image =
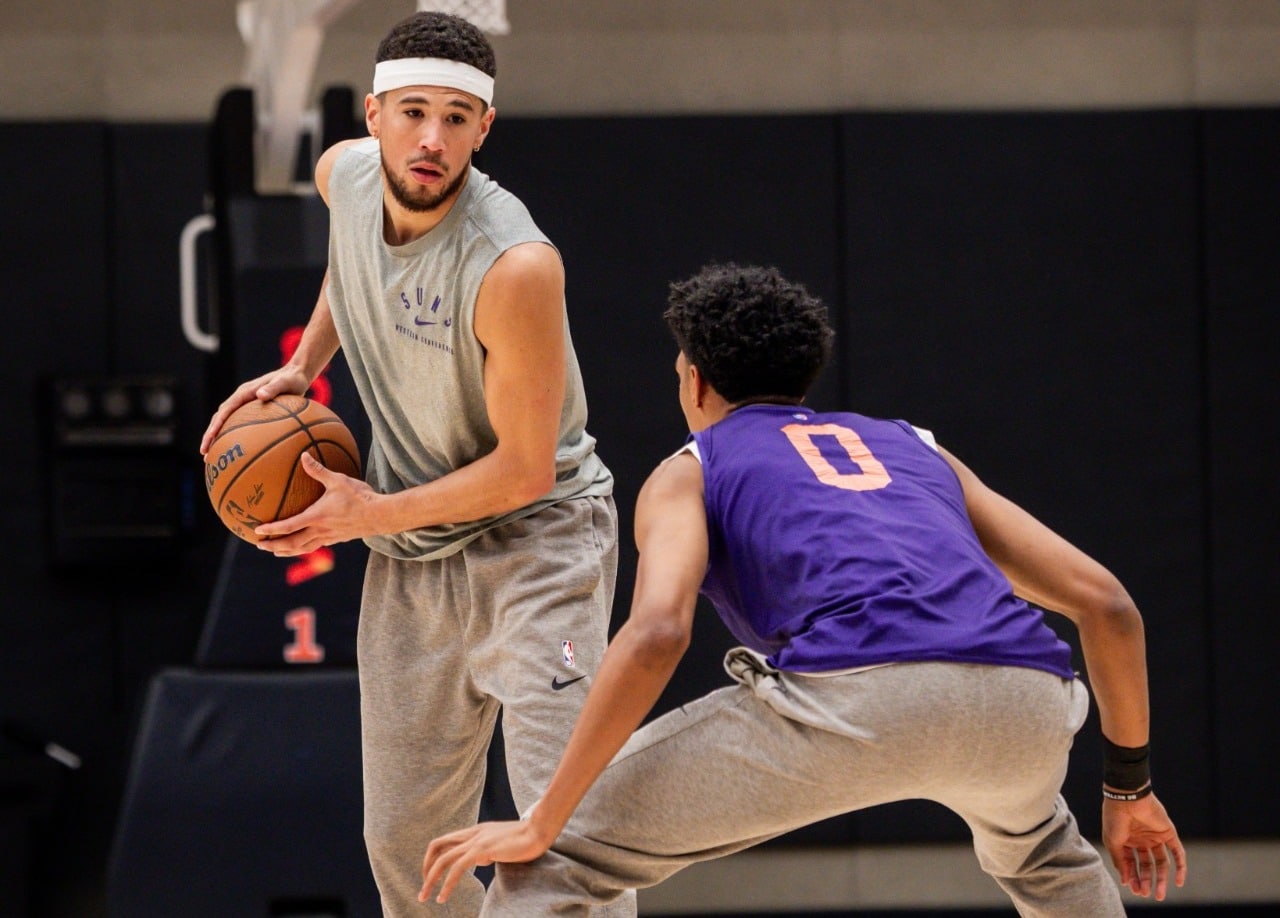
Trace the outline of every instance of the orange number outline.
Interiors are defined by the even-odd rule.
[[[861,492],[883,489],[893,480],[883,465],[854,431],[846,427],[833,424],[812,425],[788,424],[781,429],[801,457],[822,483],[842,489]],[[832,436],[842,446],[849,458],[860,470],[855,473],[843,473],[834,467],[821,453],[814,439],[817,436]]]

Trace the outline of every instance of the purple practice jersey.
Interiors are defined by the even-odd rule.
[[[1071,650],[1044,622],[1043,613],[1014,596],[1009,581],[984,552],[968,517],[959,480],[947,462],[908,423],[875,419],[851,413],[817,413],[801,405],[749,405],[693,436],[703,465],[710,556],[702,589],[737,640],[766,656],[779,670],[817,672],[896,662],[940,661],[1033,667],[1071,679]]]

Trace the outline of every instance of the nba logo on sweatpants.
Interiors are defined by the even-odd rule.
[[[575,668],[575,660],[572,640],[564,640],[562,643],[562,656],[565,667]]]

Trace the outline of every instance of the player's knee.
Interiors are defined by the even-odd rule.
[[[392,862],[402,860],[414,854],[420,859],[425,853],[425,849],[430,836],[423,840],[421,827],[409,825],[402,815],[398,818],[391,812],[382,813],[366,810],[363,834],[366,847],[372,861],[377,862],[384,860]]]

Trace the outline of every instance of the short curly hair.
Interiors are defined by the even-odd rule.
[[[434,11],[422,11],[403,19],[393,27],[380,43],[376,52],[376,63],[407,58],[439,58],[469,64],[491,77],[496,77],[496,59],[493,48],[482,30],[470,22],[458,16]]]
[[[733,404],[751,399],[774,398],[801,401],[832,353],[834,333],[828,323],[826,306],[802,285],[789,281],[775,268],[729,263],[707,265],[686,281],[672,283],[664,317],[681,351],[720,395]]]

